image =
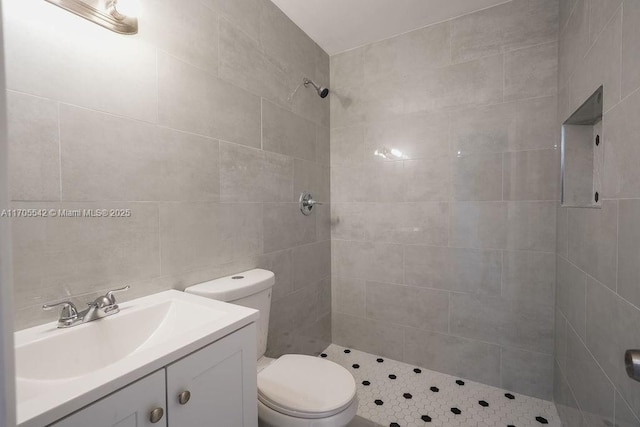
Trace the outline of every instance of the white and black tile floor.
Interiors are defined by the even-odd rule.
[[[562,425],[554,405],[550,402],[514,393],[509,393],[504,390],[436,372],[355,350],[349,349],[331,344],[321,356],[339,364],[349,370],[356,378],[359,403],[358,416],[381,426],[400,427],[444,426],[451,427],[540,427],[544,425],[558,427]]]

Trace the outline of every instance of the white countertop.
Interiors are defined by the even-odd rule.
[[[41,427],[56,421],[145,376],[257,320],[260,314],[256,310],[171,290],[120,304],[121,312],[109,317],[67,329],[57,329],[55,322],[15,332],[18,427]]]

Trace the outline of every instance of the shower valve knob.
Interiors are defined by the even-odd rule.
[[[625,366],[627,374],[629,377],[637,381],[640,381],[640,350],[634,349],[625,351]]]
[[[317,205],[321,205],[323,204],[314,200],[311,194],[307,192],[303,192],[300,197],[299,202],[299,206],[302,213],[306,216],[311,215],[313,208]]]

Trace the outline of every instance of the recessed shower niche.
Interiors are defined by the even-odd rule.
[[[562,206],[571,207],[601,208],[601,187],[604,155],[602,129],[603,105],[603,88],[602,86],[563,123],[562,134]]]

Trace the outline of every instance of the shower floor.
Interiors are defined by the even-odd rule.
[[[356,350],[349,349],[331,344],[321,356],[339,364],[349,370],[355,376],[359,402],[358,415],[361,419],[351,425],[403,427],[441,426],[445,427],[539,427],[543,425],[558,427],[562,425],[553,403],[539,399],[514,393],[509,393],[504,390],[421,368]]]

